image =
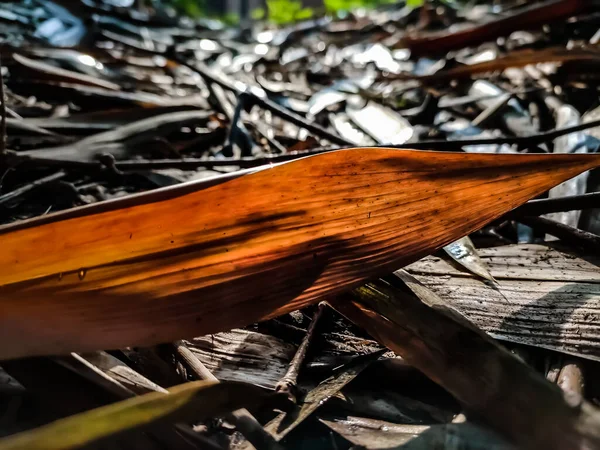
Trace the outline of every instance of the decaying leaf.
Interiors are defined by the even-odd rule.
[[[0,358],[143,345],[225,330],[289,312],[410,263],[473,231],[560,182],[600,165],[600,155],[493,155],[386,149],[351,149],[320,154],[224,181],[214,180],[206,184],[193,183],[117,201],[73,210],[1,228],[4,247],[0,259]]]
[[[515,448],[501,439],[496,434],[471,424],[448,424],[427,426],[398,424],[377,420],[351,416],[343,417],[326,417],[319,417],[320,421],[355,445],[368,449],[423,450],[435,449],[452,450],[510,450]]]
[[[455,261],[474,274],[487,280],[496,283],[485,264],[481,259],[473,243],[470,238],[466,236],[444,247],[444,251]]]
[[[441,71],[437,73],[418,77],[410,75],[401,74],[396,76],[398,78],[415,78],[425,82],[438,82],[446,80],[459,79],[472,77],[480,74],[503,70],[508,68],[523,67],[530,64],[596,61],[600,60],[600,53],[594,50],[578,49],[571,51],[560,48],[548,48],[541,50],[522,50],[514,51],[504,57],[496,58],[492,60],[469,65],[461,66]]]
[[[406,269],[422,283],[465,315],[478,326],[496,338],[517,343],[542,347],[600,361],[600,349],[597,338],[600,332],[600,319],[598,312],[600,305],[600,258],[592,253],[578,255],[560,248],[552,248],[544,245],[523,244],[479,249],[481,257],[499,283],[496,290],[438,258],[428,257],[410,265]]]
[[[24,67],[28,68],[34,73],[33,78],[37,75],[44,78],[48,78],[54,81],[58,81],[69,82],[77,84],[83,84],[111,90],[120,90],[119,85],[111,82],[87,75],[85,75],[56,67],[41,61],[33,60],[24,56],[15,53],[13,56],[14,60]]]
[[[439,54],[443,52],[481,43],[487,40],[493,40],[497,37],[508,35],[513,31],[535,26],[566,18],[584,9],[589,4],[583,0],[551,0],[538,4],[528,5],[518,12],[474,27],[464,28],[458,31],[442,32],[431,35],[413,37],[409,36],[404,38],[400,44],[409,48],[414,52],[420,54]]]
[[[274,389],[278,381],[284,376],[288,365],[294,354],[295,346],[273,336],[242,329],[235,329],[229,331],[195,338],[187,342],[189,349],[219,380],[228,381],[243,381],[267,388]]]
[[[0,440],[0,450],[75,449],[102,438],[150,425],[158,421],[173,422],[180,420],[199,420],[220,415],[242,407],[259,404],[266,399],[267,395],[262,389],[251,385],[233,382],[221,383],[199,381],[178,386],[169,390],[169,395],[161,393],[151,393],[95,409],[57,421],[45,426]]]
[[[95,161],[101,155],[109,152],[114,157],[118,158],[127,154],[128,146],[135,144],[140,144],[172,131],[179,129],[183,124],[191,124],[208,119],[209,115],[206,111],[197,111],[191,110],[166,113],[149,117],[123,125],[114,129],[94,134],[72,144],[43,149],[38,149],[19,153],[26,156],[56,161]]]
[[[338,393],[330,400],[330,404],[354,416],[364,416],[396,423],[419,425],[437,423],[449,423],[456,414],[452,405],[446,404],[442,406],[434,405],[405,396],[388,389],[381,389],[369,383],[367,389],[348,388]]]
[[[493,341],[450,306],[405,271],[399,271],[395,274],[406,286],[397,286],[398,278],[390,277],[390,283],[383,280],[372,282],[354,291],[354,297],[348,295],[335,301],[333,306],[349,318],[366,329],[375,337],[433,380],[445,388],[470,411],[478,415],[497,431],[521,448],[530,449],[596,448],[600,442],[600,411],[579,398],[577,402],[566,403],[561,391]]]

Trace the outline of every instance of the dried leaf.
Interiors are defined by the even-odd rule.
[[[319,417],[319,421],[335,432],[339,434],[354,445],[370,449],[394,449],[411,441],[432,427],[427,425],[397,424],[375,419],[351,416],[340,417],[327,415]]]
[[[354,415],[364,416],[396,423],[419,425],[437,423],[449,423],[457,413],[451,405],[434,405],[402,395],[388,389],[379,388],[375,383],[366,383],[367,389],[348,388],[336,394],[330,401],[332,406]]]
[[[296,347],[274,336],[241,329],[236,329],[229,331],[195,338],[185,343],[194,354],[219,380],[228,381],[244,381],[273,390],[277,383],[285,374],[288,366],[294,355]]]
[[[370,102],[363,108],[358,110],[354,109],[348,109],[347,113],[351,120],[367,134],[380,144],[388,144],[401,145],[406,143],[413,136],[413,130],[409,122],[398,113],[392,109],[384,107],[374,102]]]
[[[398,424],[377,420],[358,417],[320,417],[319,420],[334,431],[338,433],[353,444],[367,449],[424,450],[434,449],[445,450],[510,450],[515,448],[503,441],[494,433],[486,429],[465,423],[436,425],[431,426]]]
[[[444,251],[455,261],[474,274],[494,283],[496,283],[496,281],[490,273],[487,267],[480,257],[473,243],[470,238],[466,236],[444,247]]]
[[[488,40],[493,40],[497,37],[507,35],[514,31],[542,25],[556,20],[560,20],[575,14],[589,5],[585,0],[551,0],[538,4],[530,5],[511,15],[484,24],[454,32],[443,32],[421,37],[405,37],[400,44],[409,48],[416,54],[429,53],[438,54],[452,50],[479,44]]]
[[[481,249],[480,254],[493,275],[500,282],[495,289],[455,268],[447,262],[430,256],[408,266],[407,270],[437,295],[443,298],[477,325],[496,338],[516,343],[536,346],[595,360],[600,360],[600,346],[596,338],[600,333],[600,318],[598,314],[600,307],[600,258],[592,252],[579,256],[567,251],[542,245],[524,244]]]
[[[255,405],[265,400],[267,395],[262,389],[248,384],[230,382],[222,383],[199,381],[181,385],[170,389],[168,395],[161,393],[151,393],[95,409],[51,423],[36,429],[5,438],[0,440],[0,450],[75,449],[102,438],[153,424],[159,421],[172,422],[188,420],[198,420],[221,415],[238,408]]]
[[[49,78],[54,81],[87,85],[116,91],[120,90],[119,85],[99,78],[59,68],[38,60],[34,60],[15,53],[13,57],[15,61],[24,67],[34,72],[34,76],[40,76],[43,78]]]
[[[219,181],[185,184],[113,202],[86,207],[0,228],[4,244],[0,259],[0,358],[143,345],[221,331],[290,312],[416,260],[473,231],[551,187],[586,170],[600,165],[600,155],[492,155],[385,149],[355,149],[330,152]]]
[[[560,63],[573,62],[596,61],[600,60],[600,53],[594,50],[582,49],[575,49],[569,50],[558,47],[539,50],[519,50],[513,51],[505,56],[491,60],[469,65],[460,66],[445,70],[440,71],[434,74],[415,77],[403,74],[398,75],[397,78],[416,78],[423,81],[432,82],[441,82],[445,80],[468,78],[480,74],[499,71],[510,68],[517,68],[526,66],[530,64],[547,63]]]
[[[106,375],[114,379],[134,393],[138,395],[144,394],[150,392],[161,392],[165,393],[165,389],[140,374],[112,355],[103,351],[96,352],[80,355],[83,359],[99,369]]]
[[[191,124],[208,119],[209,113],[202,111],[196,111],[192,110],[167,113],[154,116],[135,121],[122,126],[86,137],[72,144],[49,148],[40,148],[28,151],[20,152],[20,155],[26,155],[36,158],[59,161],[95,161],[100,154],[111,153],[114,157],[118,158],[127,154],[129,146],[142,143],[178,129],[187,124]]]
[[[497,344],[441,299],[404,271],[398,271],[388,284],[382,280],[370,283],[354,291],[354,301],[350,295],[335,300],[333,306],[401,356],[409,363],[446,389],[470,411],[478,415],[498,432],[515,443],[519,448],[530,449],[597,448],[600,443],[600,411],[580,399],[575,403],[567,404],[560,390]],[[399,276],[406,286],[397,286],[398,280]],[[407,285],[414,294],[405,291]]]

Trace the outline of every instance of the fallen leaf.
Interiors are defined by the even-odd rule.
[[[450,392],[469,411],[478,416],[503,436],[516,444],[518,448],[529,449],[598,448],[600,441],[600,411],[581,399],[576,403],[567,403],[561,391],[492,340],[442,299],[438,297],[406,272],[401,270],[387,280],[373,281],[332,302],[332,306],[366,330],[413,366]]]
[[[407,266],[406,270],[413,275],[429,289],[442,298],[495,338],[516,343],[541,347],[590,359],[600,361],[600,346],[596,338],[600,333],[600,318],[598,314],[600,307],[600,258],[592,252],[577,255],[560,247],[552,248],[545,245],[522,244],[481,249],[480,254],[499,284],[494,288],[458,270],[446,261],[429,257]]]
[[[76,209],[0,228],[4,246],[0,258],[0,359],[150,344],[217,332],[284,314],[355,286],[414,261],[470,233],[566,179],[600,165],[600,155],[494,155],[386,149],[351,149],[320,154],[243,175],[175,186],[121,200]]]
[[[473,243],[470,238],[466,236],[444,247],[444,251],[455,261],[464,267],[472,273],[496,284],[496,281],[490,273],[487,267],[480,257]]]
[[[443,32],[417,37],[407,36],[400,41],[399,47],[407,47],[416,54],[438,54],[456,49],[479,44],[488,40],[494,40],[500,36],[505,36],[516,30],[522,30],[526,28],[539,26],[553,21],[562,20],[577,13],[589,5],[585,0],[551,0],[542,3],[526,6],[517,12],[507,16],[474,27],[466,28],[457,31]]]
[[[159,421],[170,422],[182,421],[191,419],[196,420],[218,416],[239,408],[259,404],[267,398],[265,391],[252,385],[232,382],[221,383],[198,381],[184,384],[170,389],[168,395],[163,393],[151,393],[95,409],[51,423],[36,429],[20,433],[0,440],[0,450],[60,450],[75,449],[102,438],[153,424]]]
[[[442,449],[447,450],[514,450],[515,448],[502,440],[494,433],[484,428],[478,427],[468,423],[432,425],[431,426],[398,424],[360,417],[319,417],[320,421],[334,431],[338,433],[353,444],[367,449],[416,450]]]

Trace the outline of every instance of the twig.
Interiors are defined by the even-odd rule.
[[[252,137],[242,121],[242,111],[246,108],[247,97],[239,94],[231,121],[228,136],[221,152],[226,155],[232,155],[234,143],[239,147],[243,156],[247,156],[253,154],[253,149],[256,145]]]
[[[253,105],[258,106],[270,111],[281,118],[291,123],[307,130],[322,138],[326,139],[335,144],[353,146],[352,142],[331,132],[320,126],[307,120],[301,116],[290,111],[280,106],[267,98],[262,98],[256,95],[244,84],[239,82],[237,86],[229,81],[225,80],[210,73],[205,69],[191,65],[176,56],[177,62],[202,76],[207,82],[216,84],[237,94],[241,98],[246,97],[248,101],[247,105]]]
[[[246,409],[240,409],[226,416],[226,419],[232,422],[236,427],[257,449],[278,450],[282,450],[281,446],[272,437],[262,426],[254,416]],[[178,341],[173,344],[177,353],[185,362],[198,378],[202,380],[219,381],[210,371],[194,354],[183,341]]]
[[[286,373],[277,384],[275,388],[276,392],[278,392],[286,394],[290,400],[296,403],[297,399],[297,381],[300,369],[302,366],[306,357],[309,347],[314,338],[317,325],[327,305],[324,301],[318,304],[318,308],[313,317],[306,334],[296,352],[292,360]]]
[[[510,217],[536,216],[550,213],[597,208],[600,208],[600,192],[553,198],[532,200],[510,212],[507,216]]]
[[[503,144],[512,145],[519,145],[523,147],[538,145],[543,143],[552,141],[558,137],[596,127],[600,126],[600,120],[596,120],[570,127],[566,127],[527,136],[502,137],[465,140],[443,141],[436,140],[413,143],[408,143],[403,145],[404,148],[445,150],[443,149],[456,149],[463,146],[476,145],[499,145]]]
[[[129,367],[123,364],[128,370],[127,374],[142,382],[140,385],[137,393],[133,391],[119,380],[115,378],[115,374],[105,370],[106,369],[98,366],[87,358],[76,353],[72,353],[68,356],[58,356],[53,358],[55,362],[68,369],[98,386],[113,394],[118,398],[123,399],[129,398],[149,392],[158,392],[167,393],[167,391],[149,380]],[[207,449],[214,450],[221,450],[223,449],[209,438],[193,431],[189,425],[177,423],[173,425],[179,433],[184,434],[187,439],[193,443]],[[188,445],[181,447],[182,443],[178,442],[181,438],[177,433],[168,426],[161,427],[160,434],[163,439],[166,439],[169,444],[177,446],[177,448],[189,448]],[[109,365],[113,363],[111,355],[105,354],[109,361]]]
[[[299,127],[303,128],[320,137],[326,139],[335,144],[350,146],[354,146],[353,142],[337,135],[316,124],[309,121],[301,116],[294,113],[280,106],[274,102],[266,98],[261,98],[249,92],[242,93],[242,95],[250,96],[249,103],[263,108]]]
[[[563,240],[585,248],[588,250],[593,251],[600,252],[600,236],[596,235],[592,233],[569,226],[543,217],[524,217],[518,219],[519,222],[559,238]]]
[[[210,160],[201,158],[161,159],[145,161],[129,160],[117,161],[114,166],[119,170],[153,170],[171,168],[178,168],[184,170],[191,170],[199,167],[212,168],[231,166],[236,166],[242,168],[250,168],[262,165],[289,161],[305,157],[350,147],[357,147],[353,144],[345,144],[341,147],[320,147],[305,151],[259,158],[245,158]],[[517,144],[524,147],[537,145],[568,134],[599,126],[600,120],[595,120],[575,126],[550,131],[529,136],[517,137],[506,137],[466,140],[446,141],[435,140],[407,143],[400,146],[391,144],[371,146],[379,148],[403,148],[448,151],[459,151],[463,146],[478,145],[486,145]],[[56,166],[64,168],[71,167],[80,169],[101,167],[99,163],[90,161],[61,160],[34,156],[33,152],[27,155],[11,152],[11,158],[18,162],[28,162],[41,166]]]
[[[495,99],[491,105],[480,113],[471,123],[471,126],[480,128],[484,126],[500,114],[504,109],[508,103],[513,97],[511,94],[505,93],[500,95],[497,99]]]
[[[6,113],[7,115],[6,104],[6,100],[2,70],[2,66],[1,57],[0,58],[0,95],[2,104],[1,108],[0,129],[1,136],[0,145],[0,157],[4,157],[6,154],[7,136]]]
[[[568,134],[600,126],[600,119],[575,126],[558,129],[529,136],[513,137],[505,137],[448,141],[435,140],[407,143],[400,146],[391,144],[377,145],[372,147],[385,148],[404,148],[434,150],[456,150],[464,146],[475,145],[486,145],[517,144],[523,146],[540,144]],[[124,170],[129,169],[180,167],[168,165],[178,163],[190,168],[196,164],[208,168],[212,167],[235,166],[246,168],[271,163],[284,162],[304,157],[349,147],[356,147],[350,143],[340,148],[324,147],[269,157],[257,158],[247,158],[224,160],[205,160],[199,159],[171,160],[135,161],[121,161],[117,163],[117,167]]]
[[[24,195],[34,189],[61,179],[65,177],[66,173],[63,170],[39,179],[33,181],[14,190],[4,194],[0,195],[0,205],[4,204],[8,202]]]

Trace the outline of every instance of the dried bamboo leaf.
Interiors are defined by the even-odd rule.
[[[472,273],[496,284],[496,281],[490,273],[487,267],[480,257],[473,243],[469,237],[466,236],[444,247],[444,251],[455,261],[464,267]]]
[[[196,420],[221,415],[237,408],[255,405],[265,400],[268,395],[261,389],[251,385],[231,382],[221,383],[200,381],[180,385],[169,390],[169,395],[161,393],[151,393],[95,409],[51,423],[36,429],[5,438],[0,440],[0,450],[43,450],[75,449],[102,438],[150,425],[159,421],[172,422],[181,421],[192,418]]]
[[[433,405],[401,395],[387,389],[378,392],[376,385],[364,390],[348,389],[336,394],[331,400],[336,407],[353,415],[364,416],[396,423],[420,425],[422,424],[445,423],[451,422],[455,414],[451,407],[440,405]]]
[[[358,417],[326,417],[318,418],[324,424],[342,436],[353,444],[367,449],[426,450],[432,449],[449,450],[514,450],[514,447],[505,442],[494,433],[488,430],[468,423],[435,425],[430,426],[398,424],[377,420]]]
[[[245,381],[269,389],[274,389],[277,383],[284,375],[296,349],[294,345],[270,335],[242,329],[232,329],[234,330],[194,338],[186,343],[190,350],[219,380],[228,381]]]
[[[166,390],[134,370],[115,357],[103,351],[100,351],[81,355],[80,356],[103,372],[103,373],[117,381],[134,393],[139,395],[151,392],[161,392],[166,393]]]
[[[73,353],[69,355],[55,357],[56,362],[66,368],[78,374],[109,392],[113,393],[116,397],[122,399],[132,397],[136,394],[132,390],[125,386],[118,380],[105,373],[103,370],[97,367],[92,363],[77,353]]]
[[[370,283],[354,291],[354,300],[348,295],[335,301],[333,306],[356,323],[362,326],[411,364],[450,392],[467,408],[522,449],[600,448],[600,411],[580,399],[578,403],[567,403],[561,391],[493,341],[461,315],[406,272],[399,270],[396,274],[416,295],[381,280]],[[397,278],[389,278],[392,284],[398,283]]]
[[[1,228],[3,246],[0,261],[0,358],[143,345],[222,331],[289,312],[416,260],[473,231],[555,185],[600,164],[600,155],[492,155],[385,149],[356,149],[328,152],[219,182],[193,183],[45,217]]]
[[[417,425],[397,424],[380,420],[362,417],[348,416],[342,417],[325,415],[319,417],[319,421],[335,432],[339,434],[354,445],[362,447],[366,449],[393,449],[406,444],[431,428],[429,425]]]
[[[429,75],[418,76],[414,76],[402,74],[395,76],[398,78],[415,78],[427,82],[440,82],[447,80],[468,78],[476,75],[504,70],[510,68],[517,68],[524,67],[531,64],[546,63],[558,63],[575,62],[596,61],[600,60],[600,53],[592,49],[575,49],[569,50],[558,47],[539,50],[529,50],[531,49],[513,51],[505,56],[488,61],[453,68]]]
[[[43,78],[48,78],[57,81],[83,84],[116,91],[121,90],[119,85],[102,79],[88,75],[86,75],[60,68],[46,63],[39,60],[34,60],[15,53],[13,57],[16,62],[32,71]]]
[[[589,3],[584,0],[551,0],[525,7],[513,14],[487,23],[454,32],[442,32],[420,37],[414,37],[408,36],[400,41],[400,46],[407,46],[414,54],[423,54],[427,53],[440,54],[448,51],[478,44],[502,36],[506,36],[514,31],[542,25],[557,20],[561,20],[577,13],[587,7]]]
[[[374,102],[370,102],[361,109],[348,109],[347,114],[353,122],[378,143],[390,145],[390,144],[399,145],[405,144],[413,135],[413,129],[409,122],[398,113],[391,109],[380,105]]]
[[[493,337],[515,343],[537,346],[594,360],[600,360],[600,348],[597,337],[600,333],[600,270],[600,257],[590,254],[578,256],[570,252],[542,245],[521,244],[508,246],[480,249],[481,257],[500,284],[494,289],[457,269],[447,262],[438,258],[428,257],[408,266],[407,270],[431,290],[445,300]]]
[[[58,146],[25,151],[20,152],[19,155],[25,155],[36,158],[59,161],[96,161],[100,154],[109,153],[118,159],[129,153],[128,147],[133,144],[139,144],[178,129],[187,124],[191,124],[208,119],[208,112],[191,110],[166,113],[146,118],[123,125],[113,129],[88,136],[74,143]]]

